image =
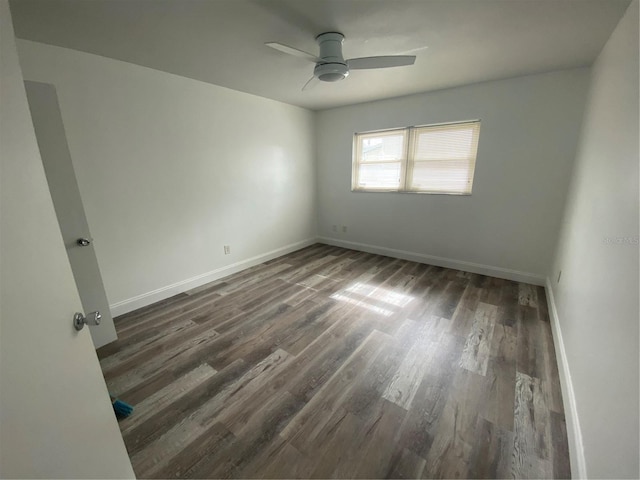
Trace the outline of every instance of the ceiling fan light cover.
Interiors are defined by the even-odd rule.
[[[319,80],[327,82],[333,82],[337,81],[342,80],[347,77],[349,73],[349,69],[345,64],[339,63],[320,63],[316,65],[314,70],[314,74]]]

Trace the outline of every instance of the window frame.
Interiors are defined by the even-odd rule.
[[[353,133],[351,192],[375,193],[382,192],[440,195],[449,195],[468,196],[472,195],[473,183],[475,176],[475,166],[477,159],[481,123],[480,119],[469,120],[385,129]],[[417,143],[417,136],[426,129],[459,125],[473,125],[477,130],[475,145],[475,154],[469,162],[472,168],[472,172],[470,176],[470,188],[468,192],[456,191],[434,191],[411,188],[411,177],[416,163],[427,162],[423,160],[414,160]],[[362,140],[368,137],[393,135],[402,133],[403,139],[403,155],[401,160],[362,162]],[[360,165],[371,163],[391,163],[400,161],[400,176],[398,188],[380,187],[359,187]]]

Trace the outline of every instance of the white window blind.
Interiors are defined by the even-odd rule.
[[[372,191],[401,191],[427,193],[462,194],[471,194],[474,174],[480,127],[480,121],[415,127],[384,131],[355,134],[352,185],[353,190]]]

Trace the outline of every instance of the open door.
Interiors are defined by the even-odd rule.
[[[53,85],[29,81],[25,81],[25,85],[29,106],[37,140],[56,214],[75,281],[85,312],[100,312],[102,322],[98,325],[88,325],[96,349],[117,339],[117,335],[103,284],[94,248],[93,239],[89,230],[67,142],[56,91]]]
[[[120,433],[88,329],[77,331],[72,324],[73,313],[83,311],[54,211],[31,121],[16,49],[8,1],[0,0],[0,178],[0,478],[134,478],[134,473]]]

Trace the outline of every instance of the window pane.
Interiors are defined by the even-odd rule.
[[[361,148],[362,156],[361,161],[366,162],[392,160],[399,160],[403,157],[404,149],[404,134],[394,134],[392,135],[364,136],[361,140],[362,142]]]
[[[359,166],[358,184],[356,188],[370,188],[393,189],[398,189],[400,185],[401,164],[397,161],[392,163],[385,163],[363,164]]]
[[[413,191],[441,193],[467,194],[471,193],[474,173],[480,125],[479,121],[470,123],[442,125],[414,128],[411,144],[408,188]]]
[[[462,160],[446,161],[436,161],[416,162],[413,166],[413,172],[411,184],[411,189],[419,191],[458,193],[471,193],[472,180],[473,176],[473,166],[466,161]]]

